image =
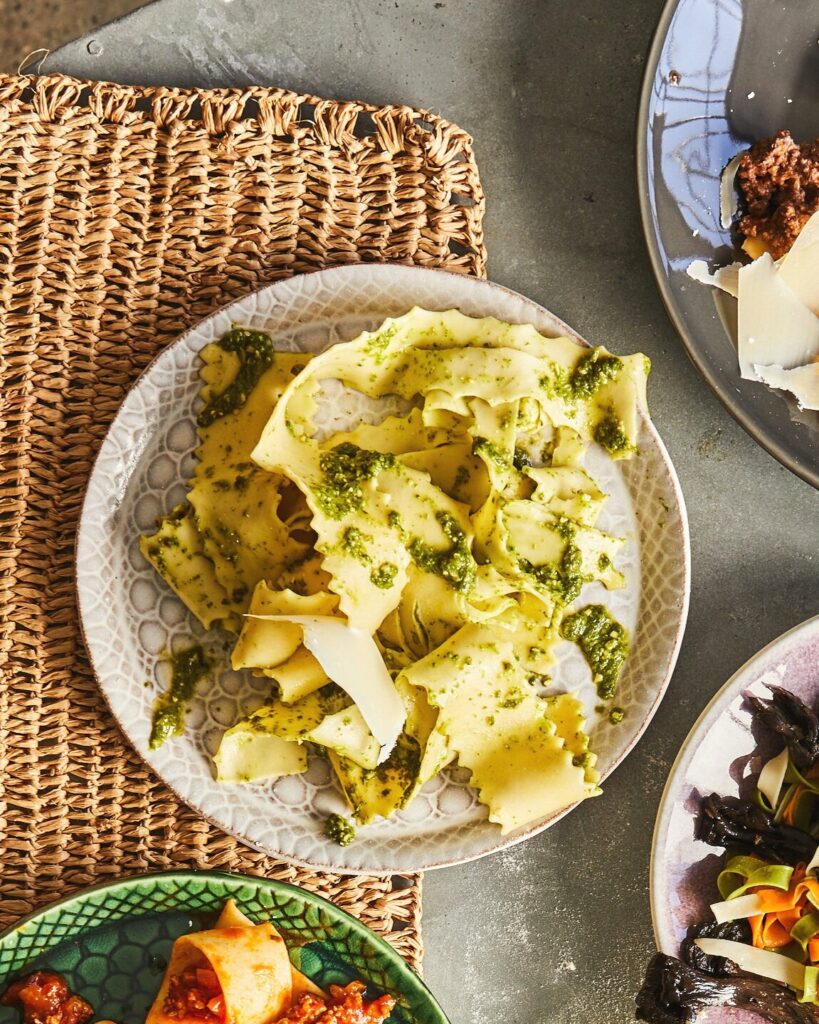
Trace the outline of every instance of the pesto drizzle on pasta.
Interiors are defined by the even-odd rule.
[[[424,783],[457,757],[495,821],[506,832],[598,792],[594,753],[589,748],[582,705],[571,693],[544,697],[543,686],[553,682],[554,647],[565,637],[581,644],[603,699],[612,697],[629,647],[625,632],[600,605],[573,612],[571,607],[591,581],[613,590],[626,582],[615,565],[622,541],[595,526],[606,497],[581,463],[592,442],[615,458],[629,458],[637,449],[640,411],[645,409],[646,359],[585,348],[569,338],[546,338],[529,326],[418,309],[313,357],[276,352],[268,335],[238,327],[203,352],[204,405],[198,417],[201,444],[188,504],[170,515],[141,549],[207,628],[216,622],[238,633],[231,664],[270,681],[275,694],[267,704],[227,730],[216,758],[219,777],[234,783],[304,772],[308,745],[328,756],[355,820],[363,825],[406,806]],[[404,402],[406,410],[345,430],[318,430],[316,417],[325,380],[377,402]],[[333,818],[332,839],[346,842],[352,835]]]

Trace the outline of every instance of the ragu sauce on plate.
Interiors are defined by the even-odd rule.
[[[0,1004],[8,1006],[18,1006],[22,1012],[23,1024],[86,1024],[94,1015],[93,1009],[89,1003],[71,991],[64,978],[55,972],[42,970],[34,972],[12,983],[0,998]]]

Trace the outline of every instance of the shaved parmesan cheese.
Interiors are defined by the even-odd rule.
[[[740,161],[745,151],[735,154],[723,170],[720,181],[720,223],[723,228],[729,228],[738,211],[738,198],[735,186],[735,181]]]
[[[255,587],[249,609],[252,617],[245,617],[240,635],[232,652],[231,660],[233,669],[249,668],[267,670],[289,661],[301,648],[301,630],[288,621],[293,615],[330,616],[335,612],[339,600],[333,595],[322,593],[304,596],[287,589],[275,590],[262,580]],[[258,619],[265,616],[272,617],[278,616],[280,620],[264,622]]]
[[[711,909],[717,923],[723,923],[739,919],[747,918],[762,913],[762,902],[758,894],[754,893],[712,904]]]
[[[806,874],[815,868],[819,867],[819,846],[817,846],[817,849],[810,861],[807,865],[805,870]]]
[[[819,316],[819,214],[814,214],[804,226],[790,250],[780,262],[779,276],[803,304],[815,314]]]
[[[345,691],[354,701],[371,732],[381,746],[379,765],[389,756],[403,727],[406,716],[405,708],[373,639],[367,632],[350,626],[340,619],[324,616],[292,615],[247,615],[248,618],[292,623],[302,628],[304,646],[313,654],[329,678]]]
[[[695,281],[721,289],[736,298],[739,292],[739,273],[742,268],[741,264],[735,263],[716,269],[713,274],[709,272],[707,263],[703,260],[695,260],[687,268],[686,273]]]
[[[819,318],[805,306],[778,274],[775,264],[769,255],[765,254],[739,272],[738,333],[738,352],[741,374],[744,379],[757,380],[754,364],[776,364],[786,369],[804,365],[819,353]]]
[[[781,753],[767,762],[762,769],[758,777],[757,787],[767,801],[771,808],[776,809],[788,764],[788,752],[786,747]]]
[[[739,942],[720,939],[698,938],[694,942],[706,955],[723,957],[728,959],[744,970],[752,974],[772,980],[798,991],[802,990],[804,985],[805,967],[786,956]]]
[[[747,239],[744,247],[755,258],[751,264],[743,266],[736,263],[710,273],[704,260],[695,260],[687,267],[687,274],[694,280],[718,288],[738,298],[738,355],[741,375],[744,379],[759,380],[773,388],[790,391],[797,399],[800,409],[819,411],[819,212],[808,220],[790,251],[776,264],[768,252],[748,246],[757,239]]]
[[[773,388],[790,391],[796,398],[800,408],[819,411],[819,362],[813,362],[806,365],[784,370],[781,365],[766,365],[754,364],[754,369],[759,379]]]

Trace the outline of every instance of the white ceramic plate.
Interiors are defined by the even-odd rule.
[[[743,697],[748,692],[768,697],[767,682],[787,688],[814,708],[819,697],[819,615],[793,628],[752,657],[716,694],[698,719],[682,746],[669,775],[658,812],[652,847],[650,892],[653,925],[658,949],[675,957],[690,926],[710,919],[709,905],[718,899],[716,881],[722,862],[722,851],[696,839],[695,832],[702,798],[713,792],[725,796],[742,795],[752,786],[764,762],[778,751],[776,741],[768,734],[760,740],[754,734],[752,717]],[[737,1024],[757,1024],[761,1017],[732,1009],[731,1021]],[[703,1024],[720,1024],[726,1011],[714,1010],[703,1018]]]
[[[80,613],[92,664],[109,705],[134,747],[180,797],[212,821],[254,847],[290,861],[337,871],[398,872],[421,870],[469,860],[513,844],[552,825],[565,811],[505,836],[488,819],[463,773],[455,769],[430,782],[413,803],[393,819],[360,829],[356,843],[343,849],[323,838],[323,824],[328,814],[345,808],[325,762],[315,757],[306,775],[255,785],[217,785],[212,776],[211,757],[224,730],[260,701],[260,681],[225,669],[193,704],[185,735],[152,752],[147,746],[155,695],[169,683],[162,655],[202,638],[202,630],[140,555],[138,535],[152,529],[156,517],[184,499],[195,440],[194,410],[199,383],[197,352],[236,323],[268,331],[280,349],[319,351],[418,305],[535,325],[543,334],[576,334],[542,307],[500,286],[450,273],[389,265],[340,267],[279,282],[231,304],[193,328],[159,355],[130,391],[103,444],[88,486],[78,537],[77,574]],[[583,599],[604,600],[633,633],[632,649],[618,689],[617,703],[626,710],[624,721],[615,727],[592,712],[596,699],[588,668],[572,644],[563,644],[556,679],[562,689],[578,689],[592,715],[591,735],[604,779],[633,747],[653,716],[673,670],[687,614],[689,583],[689,542],[683,498],[666,450],[648,419],[643,423],[639,457],[621,464],[594,453],[587,464],[611,496],[600,525],[628,539],[618,566],[626,572],[627,588],[613,594],[587,587]]]

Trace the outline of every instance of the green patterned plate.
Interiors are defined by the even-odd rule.
[[[98,885],[43,908],[0,935],[0,984],[4,985],[17,975],[45,967],[63,974],[71,988],[93,1005],[96,1019],[108,1019],[123,1024],[142,1024],[156,993],[174,940],[182,934],[210,926],[226,900],[231,897],[252,920],[270,920],[284,934],[293,963],[324,989],[331,983],[344,985],[358,977],[367,983],[371,994],[389,993],[397,999],[389,1024],[448,1024],[447,1018],[422,981],[387,943],[352,917],[314,894],[284,883],[218,872],[175,871],[131,877]],[[18,1024],[18,1011],[0,1006],[0,1024]]]

